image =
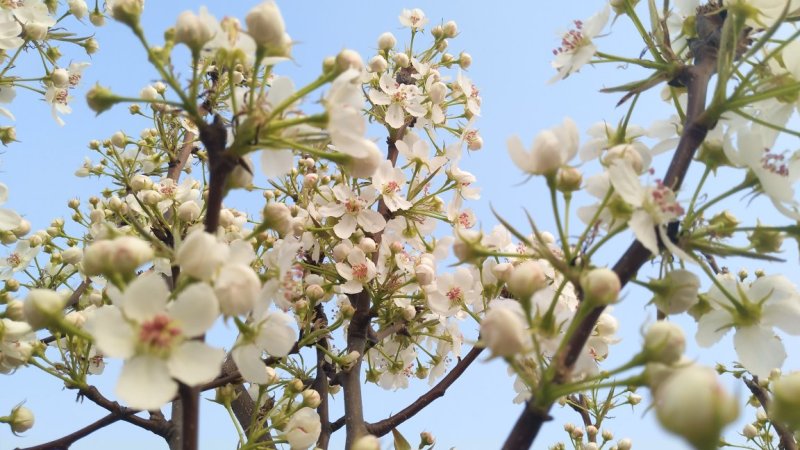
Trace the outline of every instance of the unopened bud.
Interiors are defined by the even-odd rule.
[[[580,280],[581,287],[585,295],[586,300],[593,302],[598,305],[607,305],[613,303],[617,298],[621,289],[620,279],[613,270],[606,268],[596,268],[582,274]]]

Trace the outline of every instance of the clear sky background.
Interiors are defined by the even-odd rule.
[[[555,72],[548,66],[560,35],[576,19],[586,19],[602,7],[602,0],[528,1],[488,2],[482,0],[397,2],[381,1],[279,1],[291,37],[298,43],[292,52],[296,62],[281,65],[276,72],[291,76],[299,86],[318,76],[322,59],[345,48],[356,48],[366,60],[375,53],[377,35],[392,30],[402,46],[409,36],[396,19],[402,8],[422,7],[432,22],[457,20],[461,35],[450,43],[453,55],[463,50],[472,54],[474,63],[467,73],[480,89],[483,100],[482,115],[477,124],[485,143],[484,149],[466,156],[460,167],[476,174],[483,197],[471,205],[487,231],[496,223],[489,205],[522,228],[525,223],[522,207],[530,210],[543,229],[551,229],[548,204],[541,202],[543,184],[535,180],[527,183],[507,156],[505,142],[509,135],[519,134],[527,146],[538,130],[558,124],[566,116],[573,117],[582,131],[602,119],[615,124],[626,110],[614,107],[619,95],[600,95],[597,89],[633,80],[641,73],[616,66],[590,68],[555,85],[546,84]],[[143,124],[132,122],[124,105],[97,117],[86,108],[82,93],[97,80],[121,94],[136,95],[144,85],[157,79],[138,43],[126,28],[111,21],[96,33],[101,49],[93,56],[64,127],[57,126],[50,116],[49,106],[22,91],[10,109],[17,115],[18,142],[0,155],[0,179],[11,188],[8,205],[26,216],[36,229],[46,227],[52,218],[70,215],[65,203],[74,196],[85,199],[99,191],[97,179],[78,179],[72,175],[89,152],[85,145],[92,139],[103,139],[120,129],[137,136]],[[431,431],[437,437],[437,448],[468,450],[499,448],[523,406],[510,403],[514,395],[504,362],[485,362],[485,355],[439,400],[399,428],[415,446],[419,431]],[[63,390],[57,380],[42,376],[32,367],[0,380],[0,415],[22,400],[36,413],[36,426],[19,439],[0,426],[0,450],[33,445],[67,434],[101,417],[105,412],[88,402],[76,405],[74,392]],[[621,407],[608,424],[616,439],[631,437],[637,449],[685,450],[690,447],[662,432],[654,422],[654,414],[646,412],[648,396],[641,390],[645,400],[635,411]],[[149,1],[142,18],[153,42],[159,42],[162,33],[184,9],[196,10],[204,3],[218,19],[228,14],[242,18],[257,1]],[[644,307],[650,296],[632,290],[614,312],[622,324],[620,344],[613,346],[607,368],[622,362],[640,348],[642,323],[655,320],[655,311]],[[161,439],[121,421],[72,446],[74,450],[107,449],[123,450],[167,448]],[[201,449],[234,448],[236,435],[222,407],[204,401],[201,416]],[[366,420],[376,421],[405,406],[429,388],[425,381],[413,380],[410,390],[391,392],[366,388]],[[603,51],[636,58],[644,47],[623,17],[611,29],[614,33],[597,40]],[[714,361],[729,363],[735,359],[730,338],[711,350],[697,350],[691,338],[696,328],[690,319],[681,319],[690,339],[689,356],[713,366]],[[534,448],[541,449],[566,438],[563,422],[580,423],[579,415],[568,409],[555,407],[555,421],[546,424]],[[655,119],[669,116],[656,91],[643,95],[640,108],[632,123],[647,126]],[[116,366],[110,365],[100,389],[112,398]],[[610,266],[629,241],[627,237],[602,256]],[[787,241],[786,257],[793,263],[798,259],[792,243]],[[343,399],[339,395],[333,402],[333,418],[338,418]],[[259,211],[259,202],[235,205],[252,213]],[[334,435],[331,449],[343,448],[342,431]],[[762,211],[758,200],[751,205],[749,220]],[[742,175],[723,171],[719,175],[738,182]],[[798,360],[788,360],[784,370],[797,369]],[[382,142],[386,137],[376,128],[371,135]],[[466,334],[474,334],[474,325],[466,325]],[[733,388],[743,395],[746,389],[741,384]],[[384,448],[391,448],[391,439],[384,438]],[[786,340],[788,350],[799,341]],[[75,52],[74,61],[88,60]],[[662,157],[656,165],[662,169],[666,158]],[[796,266],[790,268],[796,280]],[[762,265],[748,264],[751,270]]]

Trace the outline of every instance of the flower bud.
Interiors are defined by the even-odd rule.
[[[175,27],[175,42],[184,44],[194,52],[200,52],[205,44],[213,38],[213,32],[199,16],[190,11],[183,11],[178,17]]]
[[[613,439],[613,434],[610,430],[606,429],[604,429],[601,434],[601,436],[604,441],[608,441]]]
[[[774,419],[788,424],[793,428],[797,428],[800,423],[800,372],[792,372],[782,376],[772,383],[773,400],[770,406],[770,414]]]
[[[6,318],[18,322],[25,321],[24,308],[24,302],[14,299],[10,299],[6,305],[6,308],[4,313]],[[0,326],[0,335],[2,335],[2,326]]]
[[[583,273],[580,279],[580,284],[585,296],[586,300],[592,302],[597,305],[607,305],[613,303],[617,298],[621,289],[621,284],[618,276],[613,270],[606,268],[596,268]]]
[[[67,5],[68,3],[69,10],[72,15],[78,19],[83,19],[88,13],[88,7],[85,0],[68,0]]]
[[[431,446],[435,444],[436,440],[432,433],[427,431],[424,431],[420,433],[420,442],[421,446]]]
[[[658,419],[664,428],[683,437],[697,448],[705,449],[716,448],[722,429],[738,416],[738,405],[735,399],[723,390],[716,373],[710,368],[692,365],[676,371],[661,384],[654,393],[654,405]]]
[[[621,439],[623,440],[618,441],[617,446],[618,450],[631,450],[632,446],[632,440],[628,438]]]
[[[558,170],[556,181],[556,187],[559,191],[567,193],[576,191],[581,188],[582,180],[582,174],[580,170],[574,167],[563,167]]]
[[[661,312],[669,315],[682,313],[686,311],[698,302],[698,293],[700,286],[700,280],[695,274],[687,270],[681,269],[677,269],[667,273],[663,279],[651,281],[650,287],[655,294],[653,301]]]
[[[141,16],[144,4],[144,0],[115,0],[111,5],[111,14],[114,19],[127,25],[133,28],[138,25],[140,17]]]
[[[386,51],[394,48],[397,42],[395,36],[390,32],[385,32],[379,36],[378,41],[378,48],[381,50]]]
[[[511,300],[505,301],[496,300],[490,304],[489,309],[480,324],[480,338],[491,351],[493,356],[511,357],[525,350],[528,346],[530,339],[524,317],[524,313],[518,303]]]
[[[28,220],[24,218],[20,220],[19,224],[12,232],[16,237],[21,238],[30,232],[31,228],[31,224]]]
[[[520,299],[527,301],[534,293],[547,286],[547,280],[540,263],[536,261],[527,260],[523,262],[515,267],[507,281],[507,286],[510,292]]]
[[[63,261],[69,264],[78,264],[82,260],[83,256],[83,250],[77,247],[70,247],[62,252],[62,257]]]
[[[648,360],[669,365],[676,363],[681,357],[685,350],[685,337],[681,327],[671,322],[663,321],[659,321],[652,324],[648,329],[645,336],[644,350],[648,356]]]
[[[751,440],[755,438],[759,434],[757,428],[751,423],[747,423],[743,429],[742,434],[749,440]]]
[[[749,234],[748,239],[750,242],[753,249],[758,253],[772,253],[780,251],[784,239],[783,235],[780,231],[768,229],[763,227],[759,224],[754,231]]]
[[[348,49],[343,49],[336,57],[336,64],[339,71],[343,72],[351,68],[356,70],[361,71],[364,66],[363,61],[359,53],[354,50]]]
[[[451,38],[455,37],[458,33],[458,28],[456,22],[452,20],[445,23],[442,27],[443,35],[447,38]]]
[[[316,390],[312,389],[307,389],[301,393],[303,400],[303,405],[312,408],[316,408],[320,405],[321,401],[320,394]]]
[[[357,351],[352,351],[340,358],[339,363],[343,371],[349,371],[358,361],[360,357],[360,353]]]
[[[57,321],[61,314],[66,302],[64,298],[54,291],[46,289],[32,289],[27,296],[23,308],[25,320],[33,329],[41,329],[51,325]]]
[[[252,268],[244,264],[234,263],[223,264],[214,283],[214,291],[218,299],[221,313],[226,317],[243,315],[252,310],[255,305],[262,287],[261,282],[259,278]]]
[[[97,9],[94,9],[90,14],[89,18],[92,25],[99,27],[104,25],[105,23],[105,18],[104,14]]]
[[[352,446],[352,450],[381,450],[380,440],[376,436],[372,435],[365,435],[358,438]]]
[[[177,214],[179,219],[184,222],[189,223],[196,221],[200,217],[201,211],[201,206],[196,202],[192,201],[188,201],[180,205],[177,210]]]
[[[216,272],[221,264],[228,258],[229,248],[223,243],[218,242],[215,236],[200,229],[197,229],[188,235],[178,248],[176,255],[176,261],[180,266],[182,272],[194,278],[205,281],[210,280]]]
[[[435,269],[431,265],[424,263],[415,266],[415,274],[417,281],[420,286],[425,286],[430,285],[433,281],[435,277]]]
[[[50,79],[55,87],[60,88],[67,88],[69,85],[69,74],[67,70],[63,68],[57,68],[50,74]]]
[[[719,237],[731,237],[735,231],[736,227],[741,223],[730,211],[726,210],[713,216],[709,221],[709,228],[713,229],[714,234]]]
[[[111,90],[96,84],[86,94],[87,103],[90,108],[99,115],[101,113],[111,108],[112,106],[120,101],[119,97],[115,96]]]
[[[388,66],[388,63],[384,57],[380,55],[376,55],[369,60],[368,68],[369,72],[374,73],[381,73],[387,70]]]
[[[377,244],[372,238],[366,237],[359,241],[358,246],[365,254],[369,254],[375,252],[377,249]]]
[[[276,4],[273,1],[269,0],[263,2],[250,10],[245,19],[247,26],[247,32],[259,46],[268,49],[276,49],[280,48],[285,44],[284,37],[286,32],[283,18]]]
[[[641,155],[632,144],[619,144],[609,149],[604,157],[602,161],[604,165],[611,166],[614,160],[621,160],[630,165],[637,174],[641,174],[644,169],[644,162]]]
[[[407,54],[403,53],[395,53],[393,57],[393,61],[394,61],[396,65],[402,68],[408,67],[410,63],[410,60]]]
[[[31,429],[34,424],[34,416],[31,410],[21,405],[20,405],[13,408],[10,415],[8,423],[13,433],[17,434],[25,432]]]
[[[467,69],[471,66],[472,62],[472,58],[471,54],[465,52],[461,52],[459,56],[459,66],[463,69]]]

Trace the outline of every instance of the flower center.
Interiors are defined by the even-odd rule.
[[[561,53],[565,53],[572,52],[579,47],[583,45],[584,41],[584,37],[582,33],[583,22],[579,20],[574,21],[575,28],[570,30],[562,36],[561,47],[553,50],[553,54],[557,55]]]
[[[350,198],[345,203],[345,207],[346,211],[350,214],[356,214],[360,212],[363,208],[365,202],[359,198]]]
[[[139,342],[149,350],[157,352],[162,352],[170,349],[181,335],[181,331],[174,322],[172,322],[168,316],[159,314],[148,321],[142,323],[139,332]]]
[[[9,266],[16,267],[20,265],[21,263],[21,258],[18,253],[14,252],[7,257],[7,262]]]
[[[58,103],[66,105],[67,103],[68,93],[66,89],[58,89],[54,97],[55,102]]]
[[[652,200],[652,204],[656,207],[656,211],[660,217],[659,222],[664,223],[680,216],[684,214],[684,210],[677,200],[674,191],[664,185],[661,180],[657,180],[656,188],[650,188],[650,195]]]
[[[463,300],[463,295],[462,290],[458,287],[452,287],[446,294],[452,305],[460,304]]]
[[[384,185],[383,194],[386,195],[390,195],[394,193],[399,192],[400,190],[399,184],[395,181],[390,181]]]
[[[365,263],[361,263],[352,266],[353,277],[359,281],[366,281],[368,274],[368,269]]]
[[[785,161],[785,155],[772,153],[770,149],[764,148],[764,154],[761,160],[762,168],[774,174],[784,177],[789,177],[789,169]]]

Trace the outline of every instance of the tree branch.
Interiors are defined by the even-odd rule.
[[[184,137],[182,146],[176,159],[170,161],[167,177],[177,182],[184,167],[194,148],[194,142],[196,138],[195,134],[190,131],[186,131]]]
[[[480,354],[484,349],[481,347],[473,347],[456,365],[456,366],[431,389],[398,413],[388,418],[375,423],[367,425],[368,432],[378,437],[385,435],[398,426],[415,415],[435,400],[444,396],[447,390],[465,371]]]
[[[752,380],[742,376],[742,380],[761,405],[766,413],[769,414],[769,405],[770,399],[765,389],[759,385],[758,378],[759,377],[753,376]],[[799,450],[793,434],[792,431],[788,429],[781,424],[776,422],[771,422],[780,439],[780,446],[781,450]]]
[[[70,434],[55,440],[31,447],[23,448],[18,447],[14,450],[67,450],[75,442],[97,431],[124,418],[119,413],[112,413]]]
[[[114,415],[118,416],[120,420],[124,421],[149,431],[166,439],[174,432],[174,428],[171,423],[160,417],[153,415],[148,419],[134,415],[142,411],[125,407],[114,401],[110,400],[104,396],[93,385],[87,388],[79,389],[79,395],[90,400],[99,406],[105,409]]]
[[[716,70],[717,62],[718,35],[711,31],[702,42],[694,41],[695,64],[683,68],[678,78],[688,89],[686,118],[683,131],[669,167],[663,180],[663,184],[677,191],[682,184],[695,153],[712,127],[704,116],[709,82]],[[572,369],[605,307],[596,307],[586,315],[573,335],[568,337],[567,343],[555,357],[551,363],[556,365],[555,376],[551,383],[562,384],[568,380]],[[551,419],[548,413],[553,403],[539,404],[535,397],[527,402],[524,410],[515,424],[502,448],[506,450],[527,449],[531,447],[544,421]],[[613,268],[624,287],[652,255],[636,240],[626,251]],[[717,32],[721,29],[723,20],[719,14],[711,15],[698,15],[698,27],[702,25]]]

